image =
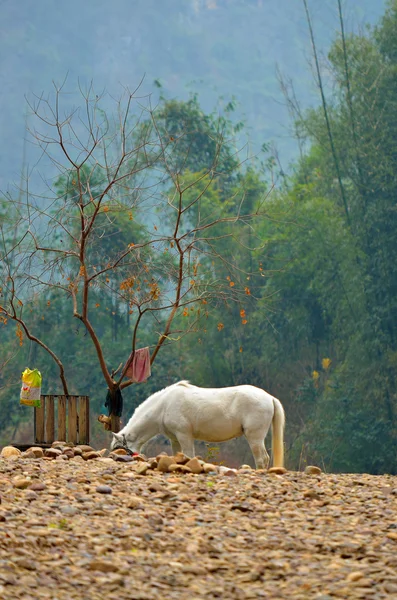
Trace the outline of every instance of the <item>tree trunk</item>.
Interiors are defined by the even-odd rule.
[[[120,388],[116,387],[109,390],[110,400],[110,406],[108,406],[109,411],[109,415],[111,419],[111,432],[118,433],[120,429],[120,416],[122,412],[122,401]]]
[[[118,433],[120,429],[120,417],[117,416],[113,414],[111,414],[111,431],[114,433]]]

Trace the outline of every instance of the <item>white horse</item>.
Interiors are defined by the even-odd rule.
[[[195,457],[194,439],[210,442],[221,442],[245,435],[253,454],[257,469],[268,468],[269,458],[265,446],[265,438],[272,424],[272,446],[274,467],[282,467],[284,463],[284,451],[283,438],[285,418],[281,402],[262,389],[249,385],[221,388],[199,388],[186,381],[180,381],[150,396],[137,408],[127,424],[118,434],[113,434],[111,449],[121,445],[132,452],[140,452],[142,446],[150,439],[161,432],[171,440],[173,454],[181,450],[188,457]]]

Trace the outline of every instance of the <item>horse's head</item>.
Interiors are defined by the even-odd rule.
[[[110,446],[110,451],[114,450],[118,448],[122,448],[126,450],[130,454],[137,454],[136,448],[134,446],[131,442],[127,440],[125,435],[123,434],[112,433],[112,438]]]

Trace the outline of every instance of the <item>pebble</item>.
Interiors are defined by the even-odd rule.
[[[309,489],[311,490],[304,490],[303,493],[303,497],[309,499],[317,499],[317,500],[321,499],[321,498],[317,491],[313,490]]]
[[[26,478],[16,477],[13,480],[13,486],[18,489],[25,489],[31,484],[31,480]]]
[[[155,462],[157,467],[157,462],[155,458],[148,460],[146,456],[142,454],[137,454],[132,456],[133,460],[139,462],[139,461],[144,462],[151,462],[149,463]]]
[[[204,473],[208,474],[209,473],[216,473],[218,469],[219,468],[215,465],[211,463],[204,463],[203,468]]]
[[[119,568],[114,562],[107,561],[93,560],[88,565],[88,569],[92,571],[100,571],[106,573],[116,572],[120,569]]]
[[[144,462],[140,462],[137,467],[136,469],[136,473],[139,475],[145,475],[147,472],[150,466],[149,463]]]
[[[131,455],[125,454],[127,455],[113,455],[113,460],[117,461],[115,462],[120,462],[124,463],[133,462],[134,460],[134,459]]]
[[[193,472],[189,466],[187,465],[189,464],[171,464],[168,468],[168,472],[176,472],[187,473],[191,473]]]
[[[235,469],[231,469],[223,465],[219,467],[218,470],[220,474],[226,476],[233,477],[237,476],[237,472]]]
[[[174,455],[175,462],[178,464],[185,464],[190,460],[189,457],[188,457],[181,452],[179,452]]]
[[[51,447],[53,448],[64,449],[62,448],[66,446],[66,441],[59,440],[55,440],[57,441],[52,442]]]
[[[110,486],[104,485],[100,485],[96,487],[96,492],[103,494],[112,494],[112,489]]]
[[[83,452],[82,456],[85,461],[86,459],[86,461],[95,459],[101,457],[100,453],[96,451],[86,451],[88,452]]]
[[[157,469],[162,472],[168,472],[169,470],[169,466],[173,464],[176,464],[174,458],[169,456],[159,456],[161,457],[157,457],[158,461]]]
[[[191,458],[185,465],[191,472],[195,474],[199,474],[203,472],[203,468],[198,459],[196,458]]]
[[[39,496],[33,491],[32,491],[28,489],[25,495],[25,500],[32,501],[38,499]]]
[[[64,447],[62,454],[68,458],[70,458],[68,459],[74,458],[75,454],[74,455],[74,450],[70,448],[66,447],[65,449]]]
[[[88,452],[92,452],[96,450],[89,445],[82,445],[80,444],[75,447],[75,448],[80,449],[82,453],[83,454]]]
[[[267,472],[270,474],[275,474],[282,475],[286,473],[287,473],[287,469],[286,469],[283,467],[271,467],[273,468],[269,468]]]
[[[35,459],[36,457],[35,453],[32,451],[30,450],[26,450],[28,451],[24,451],[21,455],[21,458],[28,459]]]
[[[76,507],[67,505],[68,506],[62,506],[60,509],[60,510],[63,514],[70,515],[74,515],[78,513],[79,512],[77,508]]]
[[[307,466],[305,469],[305,473],[307,474],[314,475],[318,475],[322,473],[322,469],[316,466]]]
[[[41,458],[44,456],[44,452],[42,448],[38,447],[32,447],[28,449],[30,450],[29,451],[34,453],[35,457],[37,458]]]
[[[348,574],[346,579],[350,582],[355,582],[363,578],[364,577],[364,573],[360,571],[355,571]]]
[[[112,450],[111,455],[117,455],[121,456],[124,455],[128,455],[128,453],[126,449],[122,448],[118,448],[114,450]]]
[[[127,508],[134,509],[139,508],[142,506],[142,502],[140,498],[136,496],[131,496],[128,500],[127,504]]]
[[[62,454],[62,449],[57,447],[52,447],[45,450],[44,455],[46,457],[55,459],[57,456],[61,456]]]
[[[47,488],[46,484],[41,481],[32,481],[34,482],[29,485],[29,489],[33,491],[34,492],[41,492]]]

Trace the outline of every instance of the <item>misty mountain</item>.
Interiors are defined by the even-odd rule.
[[[284,167],[295,157],[295,145],[289,134],[289,119],[277,75],[277,69],[293,80],[298,97],[304,107],[319,101],[310,69],[310,43],[303,4],[300,0],[133,0],[115,0],[111,3],[100,0],[57,2],[50,0],[3,0],[0,4],[0,133],[0,188],[3,192],[11,182],[18,181],[23,158],[23,141],[25,137],[25,122],[31,122],[25,97],[51,93],[53,80],[59,84],[67,77],[65,89],[72,92],[93,80],[95,89],[106,90],[115,97],[120,96],[124,85],[134,89],[144,77],[139,93],[146,94],[154,91],[153,80],[159,80],[167,97],[186,98],[190,92],[197,92],[203,109],[210,110],[236,98],[236,118],[243,119],[248,127],[255,152],[265,142],[275,141]],[[311,0],[310,5],[317,43],[325,58],[330,42],[337,35],[339,26],[336,0]],[[370,0],[347,0],[344,5],[345,24],[348,31],[375,23],[384,10],[385,2]],[[26,162],[30,164],[33,159],[31,144],[25,146]]]

